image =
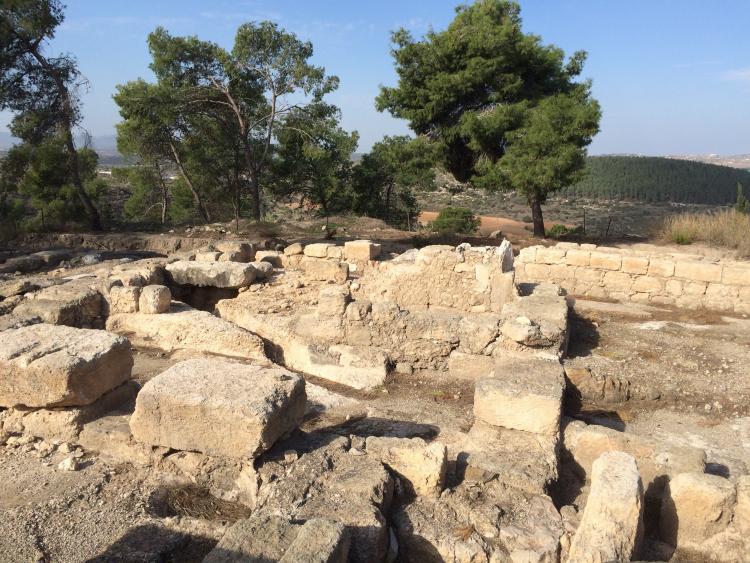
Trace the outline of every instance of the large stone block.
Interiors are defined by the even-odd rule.
[[[312,280],[319,281],[328,281],[336,283],[344,283],[348,277],[349,269],[347,263],[331,260],[327,260],[305,256],[298,266],[304,271],[306,277]]]
[[[477,381],[475,388],[474,413],[476,417],[492,425],[552,436],[559,435],[562,397],[564,388],[564,374],[562,366],[556,362],[534,358],[526,359],[507,358],[497,362],[494,377]]]
[[[219,258],[219,260],[245,263],[249,263],[255,259],[255,250],[253,244],[236,241],[218,241],[213,244],[214,248],[223,254]]]
[[[378,257],[381,252],[381,245],[367,240],[359,240],[355,241],[349,241],[344,243],[344,254],[346,259],[350,261],[361,262],[365,262]]]
[[[126,313],[133,313],[138,311],[140,294],[141,288],[133,286],[128,287],[124,286],[113,286],[109,292],[109,314]]]
[[[481,354],[486,347],[498,337],[499,332],[500,316],[490,313],[472,314],[464,316],[459,323],[459,331],[460,345],[463,351],[473,354]]]
[[[652,258],[650,261],[647,274],[650,276],[660,277],[664,278],[673,276],[675,271],[675,263],[670,260]]]
[[[750,266],[744,266],[739,265],[735,266],[724,266],[722,280],[724,284],[743,286],[750,286]]]
[[[78,329],[65,326],[39,324],[3,331],[0,335],[0,373],[4,374],[0,380],[0,406],[7,407],[22,405],[30,407],[79,406],[91,404],[108,391],[130,379],[133,361],[128,340],[101,330]]]
[[[618,270],[621,268],[622,258],[619,254],[596,251],[591,253],[590,260],[590,267],[603,270]]]
[[[279,438],[293,431],[302,421],[306,399],[303,379],[283,368],[241,364],[209,359],[196,359],[179,363],[147,382],[137,397],[135,411],[129,423],[135,439],[147,444],[234,458],[253,458],[267,449]]]
[[[48,287],[34,294],[31,299],[26,299],[17,305],[13,313],[20,317],[30,317],[37,316],[45,323],[83,328],[89,328],[94,320],[102,316],[103,297],[96,287],[92,287],[90,280],[82,279]]]
[[[463,380],[476,381],[479,379],[490,377],[494,374],[495,361],[493,357],[482,355],[468,354],[454,350],[451,353],[448,359],[448,370],[451,378]]]
[[[722,278],[722,267],[721,265],[698,261],[680,261],[675,264],[675,276],[686,279],[707,282],[721,282]]]
[[[366,448],[368,455],[373,455],[380,458],[383,463],[408,481],[409,485],[418,495],[433,496],[439,495],[444,485],[447,466],[447,449],[444,444],[437,442],[428,443],[420,438],[398,438],[369,436],[366,441]]]
[[[171,302],[171,292],[168,287],[161,285],[149,285],[142,288],[140,294],[138,311],[143,314],[158,314],[165,313],[169,310]]]
[[[331,243],[313,243],[305,246],[303,252],[305,256],[315,258],[327,258],[328,247],[335,246]]]
[[[603,563],[613,561],[631,561],[638,553],[643,536],[643,519],[642,515],[643,489],[635,459],[624,452],[607,452],[597,459],[593,465],[591,488],[579,526],[572,541],[567,560],[570,563]]]
[[[208,312],[193,309],[186,305],[175,302],[168,313],[156,315],[138,313],[110,315],[106,323],[107,330],[127,336],[133,344],[160,349],[169,352],[182,350],[248,359],[265,360],[264,344],[258,336]]]
[[[644,275],[648,273],[649,260],[648,258],[633,256],[624,256],[622,259],[622,271],[626,273],[633,274]]]
[[[251,285],[257,276],[253,265],[235,262],[199,262],[182,260],[168,264],[166,268],[174,283],[182,285],[206,286],[224,288],[239,288]]]
[[[675,547],[701,543],[705,540],[725,530],[731,522],[736,495],[735,488],[731,481],[722,477],[701,473],[683,473],[672,478],[666,486],[662,500],[660,522],[660,535],[662,540]]]

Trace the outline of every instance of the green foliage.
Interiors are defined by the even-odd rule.
[[[562,191],[562,195],[569,197],[585,197],[595,199],[627,200],[654,203],[664,202],[714,204],[726,205],[735,203],[738,194],[736,184],[750,182],[750,173],[743,170],[691,161],[659,157],[619,156],[590,156],[586,162],[586,175],[582,180]]]
[[[393,34],[393,53],[400,82],[396,88],[382,88],[377,100],[378,110],[388,110],[395,116],[407,120],[416,133],[434,139],[443,164],[459,181],[469,181],[489,189],[514,189],[526,197],[532,206],[536,233],[544,235],[540,207],[548,194],[580,179],[585,159],[585,149],[598,129],[600,115],[599,104],[591,98],[591,83],[577,81],[586,57],[584,52],[576,52],[567,62],[561,49],[543,44],[538,36],[523,33],[519,5],[505,0],[479,0],[473,4],[458,7],[455,19],[444,32],[429,31],[421,41],[415,41],[408,31],[401,29]]]
[[[414,190],[433,190],[435,186],[434,156],[431,145],[420,138],[414,139],[404,136],[387,137],[375,144],[370,153],[364,155],[356,167],[352,187],[353,194],[352,209],[357,213],[383,219],[385,221],[403,228],[414,224],[419,210],[414,194]]]
[[[570,228],[564,225],[560,224],[553,224],[546,232],[546,236],[555,239],[559,239],[569,235],[577,235],[582,233],[582,227],[576,227]]]
[[[445,207],[438,215],[431,225],[432,230],[439,233],[453,233],[470,234],[475,232],[479,226],[480,222],[479,218],[469,209],[461,207]]]
[[[679,245],[689,245],[693,243],[693,239],[689,232],[682,231],[676,230],[671,233],[672,242],[673,242]]]
[[[750,202],[746,197],[744,193],[743,186],[738,181],[737,186],[737,196],[735,206],[735,208],[738,212],[743,213],[750,214]]]

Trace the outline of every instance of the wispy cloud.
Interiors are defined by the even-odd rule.
[[[750,67],[745,67],[745,68],[729,70],[722,73],[721,77],[725,80],[732,81],[750,82]]]
[[[706,66],[713,66],[717,65],[722,64],[722,61],[716,60],[706,60],[704,61],[699,61],[683,63],[673,65],[673,68],[678,69],[687,69]]]

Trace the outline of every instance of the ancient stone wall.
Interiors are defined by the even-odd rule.
[[[559,243],[553,247],[535,246],[522,249],[515,263],[517,282],[551,282],[559,285],[572,295],[675,306],[692,309],[707,309],[725,312],[750,313],[750,263],[713,259],[699,255],[675,252],[648,246],[629,248],[603,247],[590,244]]]

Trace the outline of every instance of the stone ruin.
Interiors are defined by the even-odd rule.
[[[517,284],[513,250],[506,240],[499,247],[432,246],[387,256],[375,242],[292,244],[281,250],[262,250],[243,242],[223,241],[199,250],[109,265],[55,282],[40,276],[17,276],[0,283],[0,396],[2,440],[10,447],[33,438],[60,449],[96,452],[102,459],[145,468],[166,483],[196,483],[218,498],[245,505],[252,513],[230,527],[203,561],[209,562],[246,561],[315,561],[596,562],[667,558],[683,553],[700,560],[736,561],[750,553],[750,476],[732,480],[706,473],[706,452],[567,418],[563,407],[567,387],[583,385],[560,364],[569,344],[568,304],[559,286],[547,283]],[[409,382],[450,382],[473,388],[473,415],[466,424],[440,427],[420,419],[404,421],[373,404],[393,380]],[[169,355],[171,366],[143,383],[132,379],[133,350],[154,349]],[[48,252],[8,266],[31,270],[52,260]],[[60,462],[60,469],[77,469],[73,454]]]

